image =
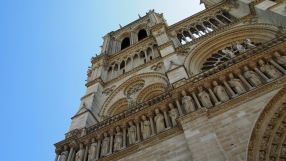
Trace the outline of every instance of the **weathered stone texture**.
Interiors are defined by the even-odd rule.
[[[191,156],[190,151],[188,147],[187,141],[185,138],[184,134],[180,134],[180,135],[174,137],[168,140],[162,142],[158,144],[131,155],[127,157],[120,160],[121,161],[135,161],[133,160],[142,161],[189,161],[191,160]]]

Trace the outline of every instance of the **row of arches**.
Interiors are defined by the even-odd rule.
[[[131,45],[130,36],[128,37],[126,37],[122,40],[121,45],[121,50],[125,50],[124,49],[129,47]],[[145,29],[141,29],[137,34],[137,40],[140,41],[147,37],[148,37],[147,31]]]
[[[234,19],[229,13],[220,11],[220,12],[217,13],[209,17],[203,19],[201,22],[189,25],[188,27],[179,31],[177,31],[177,38],[182,45],[183,45],[188,42],[193,41],[193,40],[211,32],[215,30],[232,22],[234,21],[231,19]]]
[[[156,45],[152,45],[154,46],[148,47],[145,51],[141,51],[121,61],[122,62],[112,64],[109,68],[107,74],[107,81],[108,81],[121,75],[137,67],[154,59],[155,58],[159,57],[158,46]]]

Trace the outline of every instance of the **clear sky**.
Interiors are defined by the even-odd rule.
[[[6,161],[53,161],[55,156],[53,144],[64,139],[64,134],[68,131],[71,121],[71,117],[77,112],[80,103],[80,99],[84,94],[86,89],[84,85],[85,84],[87,68],[90,64],[90,58],[96,54],[100,54],[100,47],[103,42],[102,37],[111,31],[119,29],[119,23],[123,26],[137,19],[139,14],[143,17],[149,9],[154,9],[159,13],[163,13],[169,25],[173,24],[204,9],[204,5],[199,5],[200,0],[77,0],[2,0],[0,3],[0,71],[1,77],[0,82],[0,96],[1,114],[0,121],[1,125],[0,136],[0,144],[1,160]]]

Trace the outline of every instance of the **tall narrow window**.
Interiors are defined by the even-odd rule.
[[[123,39],[121,45],[121,50],[122,50],[130,46],[130,39],[127,37]]]
[[[147,37],[147,33],[145,29],[143,29],[139,31],[138,34],[138,41],[139,41]]]

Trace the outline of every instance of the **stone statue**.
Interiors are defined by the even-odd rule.
[[[256,46],[252,44],[250,39],[246,39],[244,42],[247,48],[250,49],[257,47]]]
[[[135,144],[136,140],[136,125],[135,127],[132,121],[129,121],[128,123],[130,127],[129,126],[128,130],[129,144]]]
[[[123,136],[123,135],[121,131],[119,126],[116,127],[116,132],[117,132],[115,136],[114,143],[114,151],[119,151],[121,149],[123,141],[122,142]]]
[[[141,122],[141,130],[143,137],[144,140],[148,138],[149,136],[150,138],[151,131],[150,124],[151,126],[149,119],[148,121],[144,115],[142,117],[143,122]]]
[[[182,93],[183,97],[182,100],[182,104],[188,114],[189,113],[195,111],[195,107],[192,97],[188,96],[187,95],[185,91],[183,90],[182,89]]]
[[[246,51],[246,49],[240,44],[239,43],[237,40],[234,44],[233,42],[234,50],[235,48],[238,52],[239,50],[239,53],[242,53]]]
[[[106,156],[109,152],[110,137],[109,139],[107,132],[104,132],[104,139],[102,140],[101,151],[101,157],[102,157]]]
[[[235,79],[233,75],[230,73],[229,75],[230,81],[228,81],[231,87],[233,87],[234,91],[235,90],[237,94],[241,94],[246,92],[246,90],[240,80],[241,79]]]
[[[69,154],[68,150],[68,146],[66,144],[64,147],[64,151],[62,152],[60,157],[60,161],[66,161],[68,157],[68,152]]]
[[[154,120],[156,124],[157,133],[159,133],[165,131],[164,116],[160,113],[159,109],[155,109],[156,117],[155,115]]]
[[[96,144],[94,137],[92,140],[92,144],[90,146],[88,153],[89,153],[88,156],[88,161],[94,161],[95,158],[96,160],[96,156],[97,142]]]
[[[277,59],[277,63],[279,64],[285,68],[286,68],[286,56],[282,56],[277,52],[275,52],[274,55]]]
[[[85,150],[83,148],[83,144],[80,144],[80,150],[76,153],[75,157],[75,161],[83,161],[84,153]]]
[[[208,93],[203,90],[201,86],[199,87],[198,88],[199,92],[198,96],[202,104],[205,108],[209,108],[213,107],[213,106]]]
[[[268,138],[264,137],[262,140],[260,147],[261,150],[267,150],[268,144]]]
[[[129,109],[133,107],[131,106],[134,106],[136,102],[135,100],[131,95],[127,94],[128,106]]]
[[[285,144],[281,150],[281,155],[282,157],[286,157],[286,149]]]
[[[245,78],[251,82],[251,84],[252,84],[257,87],[262,85],[262,83],[258,75],[254,72],[250,70],[249,70],[247,66],[245,66],[244,69],[245,72],[244,73]]]
[[[176,120],[179,116],[179,113],[177,109],[175,108],[174,107],[172,103],[169,103],[169,106],[171,110],[169,111],[169,115],[171,118],[171,119],[173,126],[176,126],[177,124]]]
[[[271,78],[275,79],[281,77],[282,75],[276,68],[271,65],[267,64],[265,64],[263,60],[260,59],[259,62],[260,66],[261,64],[260,70],[265,73],[265,74]]]
[[[230,58],[233,58],[237,56],[232,52],[233,51],[226,48],[222,50],[223,53]]]
[[[82,131],[81,136],[82,137],[86,135],[86,131],[85,127]]]
[[[219,85],[218,84],[215,80],[213,83],[214,87],[214,93],[217,95],[221,102],[225,102],[229,100],[229,97],[223,86]]]

